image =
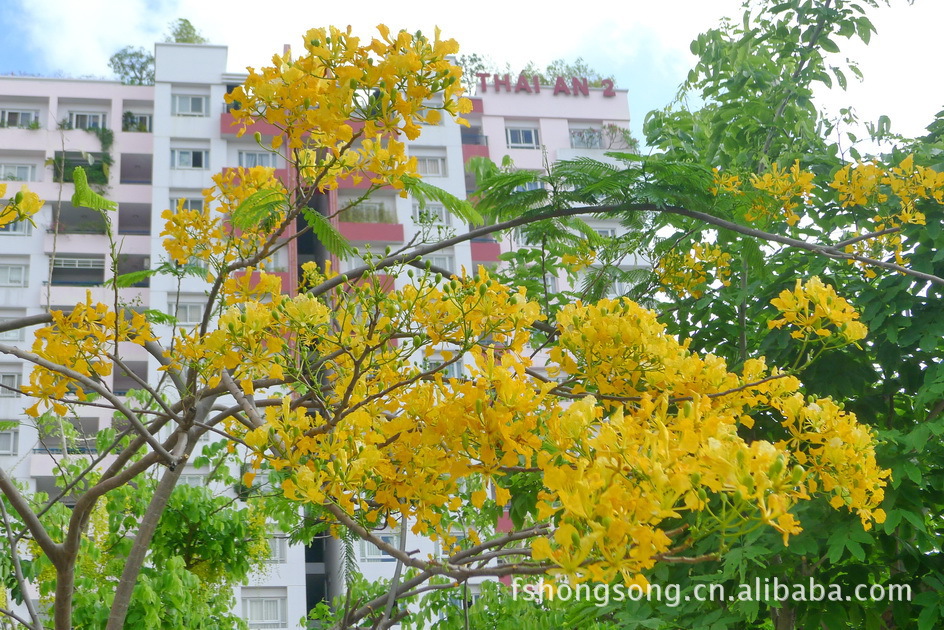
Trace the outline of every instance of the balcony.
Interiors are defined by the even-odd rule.
[[[58,255],[52,260],[50,282],[51,286],[79,286],[84,287],[99,286],[104,283],[105,257],[102,255],[74,254],[72,255]]]
[[[120,184],[143,185],[150,185],[152,182],[152,174],[153,154],[122,153],[120,156]]]
[[[282,134],[282,131],[275,126],[266,122],[259,122],[257,121],[248,126],[244,134],[250,137],[257,132],[264,136],[270,137]],[[224,138],[236,136],[238,132],[242,127],[238,124],[234,125],[235,119],[232,113],[227,111],[221,114],[220,125],[220,133]]]
[[[404,239],[404,229],[403,224],[339,222],[338,226],[341,233],[350,241],[354,243],[402,243]]]
[[[487,240],[474,240],[470,243],[471,253],[471,258],[474,263],[498,263],[501,252],[501,248],[498,242]]]
[[[117,230],[119,235],[150,235],[151,231],[151,204],[126,203],[119,204],[118,217],[118,228]],[[129,251],[147,251],[150,245],[149,241],[139,244],[144,249],[132,249]]]

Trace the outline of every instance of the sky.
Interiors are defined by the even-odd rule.
[[[572,60],[580,56],[603,75],[614,75],[618,87],[628,89],[633,133],[639,138],[645,113],[671,103],[694,60],[688,46],[697,33],[717,25],[722,16],[739,17],[741,0],[589,0],[566,4],[557,0],[519,0],[422,3],[423,10],[412,13],[405,2],[370,0],[346,3],[311,0],[279,0],[276,11],[264,11],[259,0],[230,0],[225,3],[191,0],[83,0],[80,6],[65,0],[0,0],[0,74],[26,73],[50,76],[110,76],[106,60],[126,44],[150,49],[169,32],[170,22],[185,16],[213,43],[229,46],[228,71],[241,72],[248,66],[261,67],[287,43],[295,45],[309,27],[350,24],[358,35],[372,36],[378,23],[431,33],[435,25],[460,43],[463,53],[475,52],[516,68],[534,60],[539,66],[558,58]],[[864,83],[852,83],[846,93],[820,91],[819,100],[830,112],[853,103],[860,118],[873,121],[883,114],[891,116],[893,132],[918,136],[944,107],[944,84],[933,70],[939,57],[940,25],[944,23],[944,0],[891,0],[893,7],[877,9],[870,15],[878,30],[869,47],[841,42],[843,53],[857,59],[866,77]]]

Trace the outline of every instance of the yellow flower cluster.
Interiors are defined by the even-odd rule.
[[[105,304],[93,302],[89,291],[85,302],[77,304],[71,312],[51,311],[53,323],[36,331],[33,352],[41,358],[56,365],[65,366],[74,372],[94,380],[112,374],[113,356],[118,342],[130,342],[140,345],[155,340],[148,323],[142,314],[132,311],[123,311],[119,316]],[[86,400],[86,393],[78,380],[37,364],[31,372],[29,384],[23,390],[38,401],[25,411],[34,417],[39,415],[41,406],[51,407],[57,414],[64,415],[68,409],[60,402],[72,390],[77,400]]]
[[[869,427],[856,422],[854,415],[845,411],[831,399],[820,399],[806,403],[800,394],[774,401],[774,405],[784,416],[783,424],[791,437],[777,446],[790,448],[797,462],[806,468],[811,477],[807,484],[810,492],[821,491],[832,494],[831,505],[836,508],[844,506],[860,515],[864,529],[870,529],[872,520],[881,524],[885,519],[885,511],[877,507],[885,497],[881,485],[874,482],[888,478],[890,471],[879,469],[875,462],[875,437]]]
[[[814,173],[801,170],[798,160],[788,169],[782,169],[776,163],[766,172],[761,175],[752,175],[750,180],[754,189],[766,194],[753,196],[751,207],[746,217],[750,222],[772,215],[783,215],[789,225],[795,225],[800,218],[796,211],[801,205],[810,203],[813,190]]]
[[[419,136],[422,124],[436,124],[443,112],[455,116],[471,111],[471,102],[461,97],[461,70],[446,58],[459,50],[455,40],[441,40],[438,28],[433,39],[403,31],[393,34],[385,25],[379,25],[379,37],[364,43],[348,29],[312,29],[305,34],[302,54],[296,57],[289,53],[273,56],[273,65],[260,71],[250,68],[246,83],[227,96],[228,101],[241,105],[232,112],[242,131],[259,118],[275,126],[287,138],[288,158],[298,161],[301,174],[320,190],[335,188],[339,177],[367,177],[376,182],[400,187],[403,175],[416,176],[415,160],[406,156],[401,134],[412,140]],[[284,137],[274,136],[272,150],[280,150]]]
[[[660,259],[654,270],[661,284],[681,296],[690,295],[697,298],[702,296],[704,287],[711,281],[718,280],[725,286],[729,286],[731,273],[730,266],[731,256],[717,245],[696,243],[691,250],[683,255],[674,251],[667,254]],[[714,278],[708,275],[713,272]]]
[[[793,291],[785,290],[770,302],[781,311],[782,317],[768,322],[769,328],[791,327],[791,337],[807,342],[815,340],[821,342],[824,346],[833,348],[855,343],[865,338],[868,331],[866,326],[857,320],[859,315],[845,299],[837,295],[833,287],[822,282],[818,277],[814,276],[805,282],[798,280]]]
[[[916,208],[919,201],[931,200],[939,204],[944,203],[944,174],[927,167],[915,165],[913,156],[908,156],[898,166],[886,168],[874,161],[845,166],[837,172],[830,186],[836,190],[841,207],[871,206],[879,208],[871,218],[871,224],[867,229],[854,231],[853,237],[900,227],[905,224],[926,225],[926,216]],[[908,262],[902,254],[902,238],[896,230],[858,241],[846,247],[846,252],[872,258],[881,258],[887,252],[892,252],[898,264],[903,265]],[[875,277],[875,272],[866,264],[848,261],[858,265],[869,278]],[[890,201],[895,202],[886,210],[880,207]]]
[[[43,203],[37,194],[31,191],[24,185],[21,190],[8,200],[6,204],[0,206],[0,226],[4,225],[17,221],[28,220],[42,208]],[[7,184],[0,183],[0,200],[6,196]]]
[[[766,368],[762,361],[749,361],[740,376],[728,372],[722,359],[710,356],[699,357],[665,333],[654,314],[629,301],[603,301],[596,305],[574,304],[561,309],[558,320],[560,342],[551,357],[571,379],[591,393],[546,420],[549,444],[535,459],[545,476],[538,516],[558,518],[561,524],[552,537],[535,542],[533,557],[553,562],[563,572],[584,579],[608,581],[620,574],[629,581],[679,544],[662,529],[662,524],[689,511],[710,515],[700,527],[731,536],[759,521],[781,531],[785,542],[801,528],[789,509],[821,489],[838,498],[866,522],[885,517],[877,508],[887,473],[875,464],[874,437],[848,413],[828,415],[836,406],[826,399],[804,404],[797,379]],[[777,410],[794,439],[788,442],[745,441],[738,432],[738,425],[752,426],[752,415],[758,408]],[[802,425],[796,418],[815,419]]]

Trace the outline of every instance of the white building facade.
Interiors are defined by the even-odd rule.
[[[104,222],[97,213],[72,206],[71,165],[84,165],[94,186],[119,205],[111,223],[120,248],[118,274],[156,267],[164,257],[161,213],[183,199],[187,205],[203,204],[203,189],[210,186],[212,175],[230,167],[264,165],[285,168],[255,142],[251,133],[238,138],[223,96],[245,78],[227,71],[227,49],[223,46],[157,43],[155,86],[129,86],[103,81],[0,77],[0,177],[13,195],[21,181],[47,201],[33,228],[23,222],[0,228],[0,320],[40,314],[50,309],[68,309],[91,292],[94,300],[112,302],[112,290],[103,286],[112,274]],[[528,80],[484,76],[467,129],[450,120],[424,127],[422,137],[407,144],[425,179],[462,199],[471,185],[463,166],[470,157],[481,154],[497,161],[510,155],[518,169],[541,170],[548,161],[584,156],[602,158],[606,150],[619,149],[616,130],[629,127],[627,92],[609,87],[590,88],[582,78],[561,78],[552,86]],[[266,573],[237,588],[237,611],[255,628],[302,628],[299,622],[317,602],[342,593],[343,581],[338,543],[321,539],[307,547],[289,544],[283,533],[273,531],[273,554]],[[42,435],[23,414],[29,399],[16,392],[29,378],[30,366],[5,354],[0,357],[0,466],[34,491],[52,491],[56,461],[66,450],[56,437]],[[417,200],[399,197],[392,189],[375,192],[367,202],[340,217],[339,229],[356,247],[378,253],[412,242],[422,230],[462,233],[468,228],[434,202],[421,211]],[[121,302],[175,314],[183,325],[203,315],[208,286],[202,279],[154,276],[134,287],[120,289]],[[436,266],[455,271],[497,264],[501,246],[494,239],[482,239],[460,244],[429,258]],[[119,371],[106,382],[118,394],[134,387],[136,377],[152,382],[158,374],[156,361],[134,345],[122,355],[133,376]],[[299,265],[318,256],[315,245],[301,240],[272,265],[287,287],[296,287]],[[361,542],[354,547],[361,570],[368,580],[393,577],[395,562],[371,546]],[[75,422],[80,444],[70,455],[94,455],[95,433],[112,422],[106,414],[90,412]],[[332,212],[360,196],[361,187],[344,183],[324,199]],[[32,343],[32,329],[0,334],[0,341],[28,349]],[[435,543],[410,535],[407,546],[425,556],[439,553]],[[182,481],[197,484],[206,473],[189,465]],[[361,259],[341,261],[342,270],[360,264]],[[599,229],[618,230],[616,222],[603,222]],[[389,279],[394,286],[403,286],[407,277]],[[55,162],[68,164],[64,173],[56,171]],[[389,542],[398,542],[399,534],[388,533]]]

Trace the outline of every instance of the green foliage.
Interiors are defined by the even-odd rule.
[[[483,220],[472,204],[465,200],[457,197],[438,187],[429,184],[418,178],[404,177],[403,181],[405,189],[417,200],[422,210],[430,200],[443,205],[445,209],[465,223],[477,226],[482,224]]]
[[[88,178],[83,167],[76,167],[73,171],[73,181],[75,185],[75,191],[72,197],[71,201],[74,206],[86,207],[91,209],[103,211],[108,210],[112,211],[117,210],[117,203],[109,200],[91,190],[88,185]]]
[[[128,85],[154,85],[154,56],[143,48],[137,48],[130,46],[126,46],[111,56],[108,63],[109,67],[122,83]]]
[[[170,31],[165,37],[164,42],[200,44],[206,44],[210,41],[203,36],[189,20],[184,18],[179,18],[170,24]]]
[[[558,630],[614,630],[631,626],[617,625],[608,614],[601,614],[601,608],[594,602],[547,599],[541,602],[524,594],[524,584],[534,584],[533,580],[516,578],[517,589],[492,581],[484,582],[479,585],[480,591],[473,601],[471,587],[465,584],[456,589],[433,591],[419,601],[420,611],[401,625],[406,630],[417,630],[430,627],[435,630],[463,630],[467,628],[493,628],[497,630],[544,630],[550,628]],[[444,580],[432,583],[444,584]]]
[[[242,201],[232,214],[230,220],[233,226],[240,230],[257,229],[263,232],[270,231],[276,227],[276,219],[279,215],[279,210],[287,204],[286,194],[276,189],[264,188],[255,192]]]
[[[325,217],[316,210],[309,208],[303,209],[303,215],[315,235],[330,253],[340,257],[346,257],[351,255],[354,251],[353,247],[334,225]]]

